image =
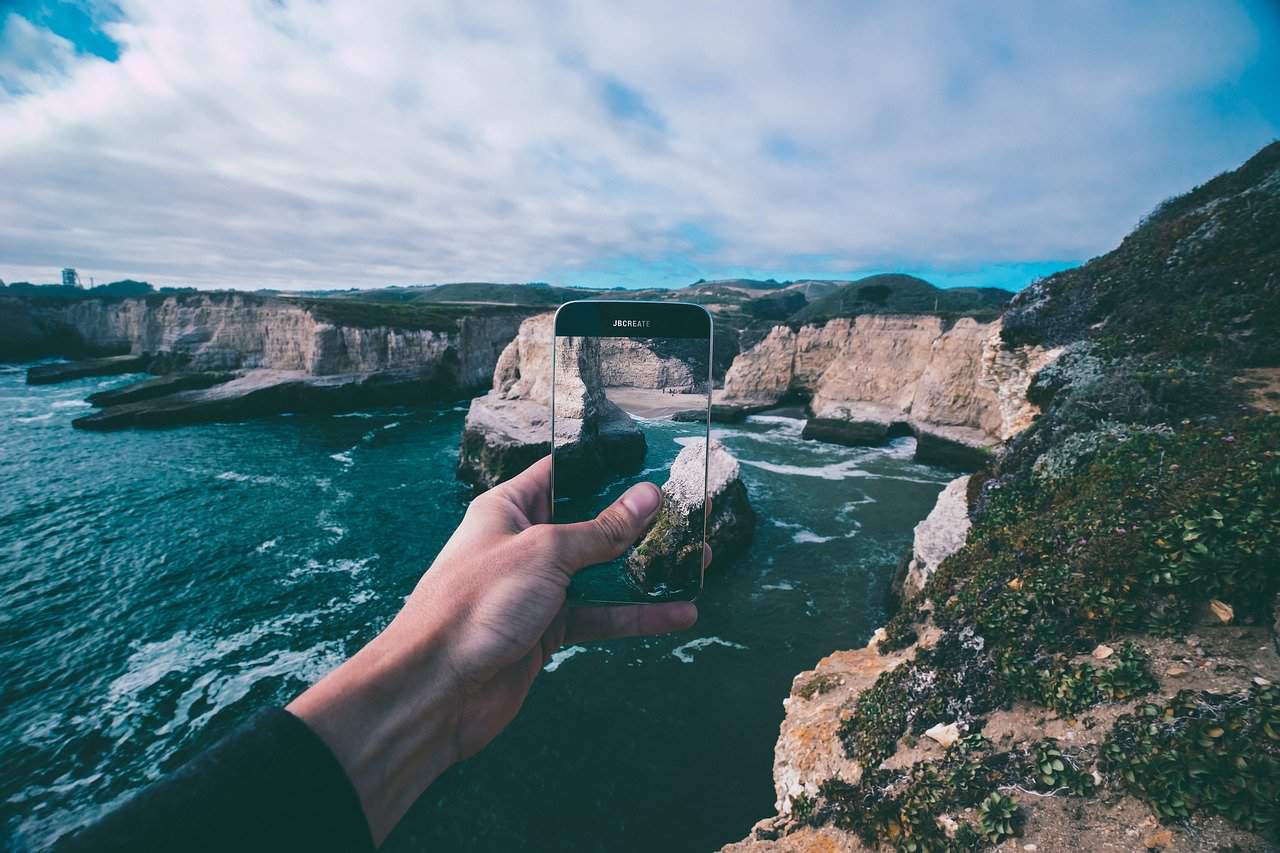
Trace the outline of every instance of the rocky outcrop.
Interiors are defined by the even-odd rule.
[[[414,377],[385,372],[315,376],[304,372],[257,369],[241,372],[234,379],[201,389],[180,391],[109,406],[73,421],[75,428],[101,431],[131,427],[167,426],[218,421],[231,421],[286,412],[316,414],[348,411],[371,406],[426,402],[436,399],[433,386]]]
[[[118,375],[142,372],[148,368],[152,358],[146,356],[123,355],[36,366],[28,369],[26,379],[28,385],[53,384],[80,378]]]
[[[645,592],[685,589],[701,574],[704,517],[706,541],[711,547],[716,564],[724,564],[742,553],[752,540],[755,519],[741,475],[738,462],[718,440],[706,441],[698,438],[683,447],[672,466],[669,477],[663,486],[664,502],[652,527],[626,558],[626,568],[633,581]]]
[[[236,379],[239,374],[232,372],[197,372],[195,373],[173,373],[148,379],[134,383],[121,389],[113,389],[95,393],[86,398],[89,403],[98,407],[108,407],[154,399],[182,391],[201,390]]]
[[[971,525],[968,515],[967,491],[971,476],[966,475],[953,480],[943,489],[928,516],[915,527],[911,559],[908,563],[902,590],[902,599],[908,600],[918,595],[931,575],[946,558],[963,546]]]
[[[1059,352],[1031,346],[1006,352],[1001,345],[999,322],[983,323],[964,317],[947,328],[940,317],[924,315],[865,315],[796,328],[777,326],[756,346],[738,356],[727,373],[720,404],[757,409],[796,396],[808,398],[812,419],[805,437],[848,444],[874,444],[907,430],[919,438],[918,454],[922,460],[964,466],[982,462],[984,452],[1026,427],[1037,410],[1025,397],[1032,376]]]
[[[458,477],[486,489],[509,478],[551,451],[551,432],[553,314],[544,314],[526,319],[496,362],[491,392],[472,401],[465,421],[458,470]],[[642,466],[646,447],[643,434],[629,416],[605,397],[598,338],[563,338],[556,342],[554,391],[558,406],[555,441],[557,450],[556,491],[564,495],[593,487],[610,477],[635,470]]]

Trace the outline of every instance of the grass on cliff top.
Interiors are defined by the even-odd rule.
[[[458,322],[462,317],[493,316],[513,313],[532,313],[529,309],[517,306],[495,305],[473,305],[404,303],[369,301],[351,298],[336,299],[326,298],[290,298],[289,301],[303,305],[321,320],[337,325],[361,328],[385,327],[412,330],[424,330],[447,332],[456,330]]]

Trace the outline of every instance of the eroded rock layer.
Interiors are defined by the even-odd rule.
[[[964,465],[980,461],[964,450],[990,448],[1027,426],[1037,409],[1025,397],[1032,376],[1058,353],[1030,345],[1007,351],[1001,347],[999,322],[983,323],[963,317],[948,328],[940,317],[921,315],[864,315],[799,327],[775,326],[760,343],[738,356],[727,373],[720,403],[750,410],[776,404],[792,396],[808,398],[812,419],[805,437],[850,444],[875,444],[904,428],[921,438],[920,453],[928,461]]]
[[[335,321],[309,303],[242,293],[158,295],[117,300],[89,299],[51,308],[30,309],[47,339],[67,341],[66,352],[126,352],[129,356],[31,368],[29,382],[53,382],[85,375],[142,371],[190,375],[93,401],[108,408],[75,421],[77,427],[104,429],[135,425],[157,425],[243,417],[281,411],[327,411],[379,403],[413,401],[457,394],[487,386],[500,352],[511,340],[525,311],[501,310],[441,319],[430,328]]]

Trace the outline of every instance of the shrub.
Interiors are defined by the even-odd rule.
[[[1280,838],[1276,804],[1280,802],[1280,687],[1266,686],[1235,694],[1181,691],[1167,705],[1146,704],[1119,719],[1103,747],[1102,764],[1118,785],[1147,801],[1162,821],[1182,820],[1199,811],[1220,815],[1249,830],[1265,833],[1273,839]]]

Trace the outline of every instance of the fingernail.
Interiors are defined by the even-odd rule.
[[[647,520],[657,509],[661,501],[661,493],[657,486],[648,482],[642,482],[628,489],[621,498],[621,502],[636,519]]]

